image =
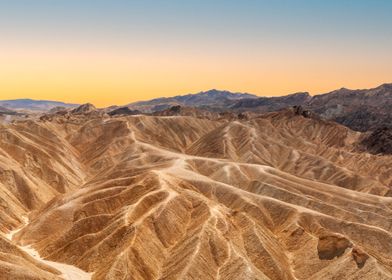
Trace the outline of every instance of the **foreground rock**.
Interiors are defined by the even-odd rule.
[[[24,120],[0,127],[0,146],[1,166],[0,197],[3,210],[0,214],[2,232],[6,233],[21,226],[24,216],[29,215],[30,223],[15,235],[2,252],[9,264],[0,263],[0,273],[12,266],[14,272],[23,274],[21,260],[8,257],[17,246],[31,246],[46,261],[71,265],[91,274],[94,279],[392,279],[392,198],[387,197],[392,185],[392,156],[380,156],[361,151],[357,147],[365,135],[334,123],[311,117],[301,110],[291,110],[233,120],[200,118],[181,116],[118,116],[114,118],[93,114],[54,115],[48,120]],[[37,271],[38,279],[52,279],[62,274],[33,259],[26,267],[30,271]]]

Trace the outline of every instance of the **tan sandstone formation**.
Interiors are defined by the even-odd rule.
[[[91,114],[93,108],[89,107],[87,113],[56,115],[48,119],[20,121],[0,127],[0,179],[1,231],[5,234],[23,225],[23,216],[28,216],[30,222],[14,235],[11,241],[0,237],[0,272],[9,271],[23,274],[20,279],[59,279],[61,272],[24,254],[17,246],[31,246],[46,260],[71,265],[92,274],[91,279],[392,279],[392,200],[390,196],[392,181],[392,157],[362,152],[356,148],[361,135],[335,123],[299,115],[289,110],[241,120],[209,119],[180,116],[122,116],[110,118],[102,114]]]

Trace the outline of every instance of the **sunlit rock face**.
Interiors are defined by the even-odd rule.
[[[115,115],[95,114],[91,105],[69,114],[54,114],[49,118],[23,120],[0,126],[0,230],[4,233],[0,238],[0,275],[11,275],[9,279],[62,279],[62,271],[27,254],[19,248],[30,245],[44,260],[69,265],[88,273],[95,279],[392,279],[392,274],[392,183],[392,156],[372,154],[358,148],[365,135],[334,123],[307,116],[293,109],[246,118],[226,118],[222,117]],[[10,239],[6,234],[19,228]]]

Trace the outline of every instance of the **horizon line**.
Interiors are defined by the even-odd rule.
[[[311,96],[315,96],[320,95],[331,93],[335,91],[344,89],[352,91],[365,90],[369,90],[378,88],[387,85],[392,85],[392,82],[386,82],[374,87],[366,88],[347,88],[343,86],[339,88],[335,89],[331,91],[313,94],[308,91],[298,91],[290,93],[279,95],[260,95],[253,93],[247,92],[231,91],[226,89],[222,89],[212,88],[208,90],[204,90],[192,93],[178,94],[175,95],[158,97],[149,99],[139,100],[121,105],[113,104],[109,105],[105,107],[96,107],[98,108],[105,108],[114,106],[123,107],[136,103],[149,101],[157,99],[168,99],[176,97],[191,95],[195,95],[212,91],[227,92],[234,94],[246,94],[255,96],[259,98],[263,98],[264,97],[268,98],[281,97],[288,96],[300,93],[306,93]],[[37,99],[26,97],[22,98],[10,99],[0,99],[0,102],[27,100],[39,102],[50,102],[63,103],[69,105],[80,105],[89,103],[95,106],[95,104],[91,102],[76,103],[63,101],[54,99]]]

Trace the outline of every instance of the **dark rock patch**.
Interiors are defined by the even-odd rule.
[[[326,260],[331,260],[344,254],[345,250],[349,247],[351,246],[351,244],[349,240],[344,237],[329,235],[331,236],[324,236],[319,238],[318,245],[317,247],[319,259]]]
[[[358,267],[358,268],[362,268],[365,264],[367,260],[369,257],[366,253],[361,250],[357,248],[354,248],[352,251],[352,256]]]
[[[108,115],[112,116],[119,115],[136,115],[141,114],[141,112],[137,110],[132,110],[127,107],[121,107],[109,112]]]
[[[360,149],[364,150],[372,154],[384,154],[388,155],[392,154],[392,127],[382,127],[377,129],[364,138],[360,143]]]

